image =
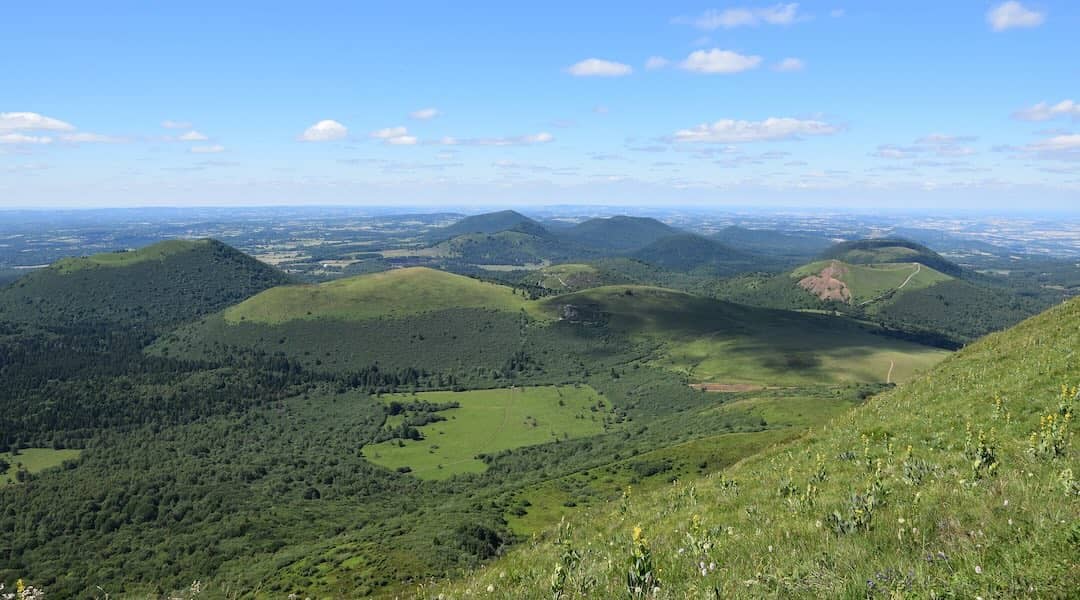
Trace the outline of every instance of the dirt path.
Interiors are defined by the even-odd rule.
[[[893,371],[895,365],[895,361],[891,360],[890,361],[890,366],[888,371],[887,376],[886,384],[892,384],[891,379]]]
[[[895,291],[902,289],[917,275],[921,272],[921,263],[914,263],[915,268],[902,283],[893,290],[880,295],[879,296],[863,302],[859,304],[860,307],[868,305],[884,298]]]

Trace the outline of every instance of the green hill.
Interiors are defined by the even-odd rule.
[[[589,248],[614,252],[628,252],[642,248],[662,238],[684,232],[652,218],[623,216],[615,216],[608,218],[596,218],[587,220],[572,227],[560,231],[559,235]]]
[[[1025,297],[1008,288],[984,284],[980,278],[956,277],[927,266],[925,262],[902,262],[896,257],[918,258],[905,248],[890,248],[885,251],[892,254],[894,262],[850,263],[835,259],[816,261],[779,275],[751,274],[732,278],[717,285],[714,292],[720,298],[749,305],[794,310],[836,311],[861,319],[868,319],[898,330],[904,330],[927,339],[938,338],[944,344],[965,343],[988,333],[1006,328],[1044,309],[1047,305],[1038,298]]]
[[[927,288],[954,278],[917,262],[904,263],[892,262],[869,264],[855,264],[834,260],[810,263],[792,271],[791,277],[798,280],[798,285],[809,293],[823,300],[832,300],[865,306],[884,299],[890,295]]]
[[[46,268],[31,272],[0,290],[0,320],[52,326],[106,322],[130,325],[159,325],[180,322],[219,310],[268,288],[289,282],[284,274],[216,240],[172,241],[158,243],[138,250],[63,259]]]
[[[750,229],[738,226],[730,226],[719,231],[711,237],[730,247],[747,252],[792,259],[809,259],[818,255],[833,245],[829,239],[819,235],[808,233]]]
[[[876,328],[833,317],[744,306],[666,289],[637,286],[608,286],[542,300],[538,307],[551,318],[597,326],[630,339],[659,344],[651,359],[654,365],[684,374],[693,382],[708,383],[776,385],[798,385],[845,382],[905,381],[943,358],[946,352],[878,335]]]
[[[517,311],[524,307],[525,301],[514,294],[510,288],[428,268],[414,267],[346,278],[315,285],[295,285],[272,288],[224,311],[224,320],[232,325],[242,322],[276,325],[295,320],[326,319],[357,321],[380,318],[397,318],[452,308],[503,311]]]
[[[632,258],[666,270],[686,272],[694,271],[715,276],[725,276],[744,271],[764,269],[770,261],[735,249],[710,239],[694,234],[687,233],[668,236],[655,241],[633,253]]]
[[[544,231],[543,225],[513,210],[504,210],[495,212],[469,216],[448,226],[432,230],[428,233],[427,238],[434,240],[444,240],[467,234],[487,234],[496,233],[517,228],[522,231],[529,230],[533,233]]]
[[[824,259],[833,259],[852,264],[917,263],[922,264],[954,278],[963,275],[963,269],[925,246],[911,241],[897,238],[881,238],[860,240],[838,243],[827,250],[820,256]]]
[[[1071,441],[1080,372],[1080,300],[1075,300],[973,344],[915,381],[883,395],[791,443],[772,448],[716,474],[643,494],[628,488],[622,498],[580,514],[528,545],[457,581],[423,589],[424,597],[462,597],[469,590],[489,590],[489,596],[504,598],[599,597],[647,597],[634,590],[658,588],[657,597],[809,598],[982,597],[1072,598],[1080,587],[1080,481],[1076,470],[1080,451]]]

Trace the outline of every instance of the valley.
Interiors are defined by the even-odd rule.
[[[0,438],[11,468],[0,499],[23,508],[0,517],[16,551],[0,575],[19,573],[59,595],[76,595],[96,584],[124,597],[180,590],[193,572],[214,588],[261,589],[267,594],[392,597],[470,572],[541,548],[557,523],[592,519],[596,525],[643,502],[735,477],[742,464],[833,426],[854,410],[909,388],[952,362],[949,346],[911,323],[887,318],[909,296],[963,284],[983,301],[986,282],[924,248],[891,241],[826,247],[799,235],[768,235],[815,252],[805,265],[770,273],[794,254],[737,250],[646,218],[600,219],[553,231],[508,210],[426,233],[430,249],[465,235],[465,260],[500,260],[512,270],[404,264],[318,282],[298,280],[217,241],[165,242],[136,251],[67,259],[25,275],[0,291],[0,380],[8,391]],[[821,299],[800,282],[827,274],[846,295]],[[733,231],[728,238],[762,243],[760,236]],[[518,244],[523,235],[545,241],[538,246]],[[678,510],[686,499],[663,500]]]

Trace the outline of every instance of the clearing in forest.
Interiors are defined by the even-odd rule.
[[[408,468],[413,475],[423,479],[444,479],[458,474],[483,472],[488,466],[476,456],[513,448],[583,437],[602,432],[609,405],[594,389],[586,385],[518,387],[458,392],[443,391],[385,395],[381,399],[388,404],[395,402],[405,405],[422,402],[438,405],[458,403],[459,407],[433,413],[447,419],[416,427],[423,436],[422,440],[394,439],[363,447],[363,454],[367,460],[392,469]],[[414,415],[413,410],[388,417],[387,428],[398,426]]]

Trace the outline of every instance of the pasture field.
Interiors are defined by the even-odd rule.
[[[397,318],[451,308],[478,308],[503,311],[517,311],[525,306],[527,300],[516,295],[511,288],[479,281],[471,278],[421,267],[414,267],[335,280],[317,285],[295,285],[272,288],[226,310],[224,316],[227,323],[249,322],[275,325],[295,320],[328,319],[358,321],[382,318]]]
[[[435,404],[459,403],[460,407],[438,412],[447,419],[418,427],[425,438],[421,440],[391,440],[363,447],[363,455],[367,460],[392,469],[409,467],[413,475],[423,479],[444,479],[458,474],[483,472],[488,466],[476,456],[482,454],[493,454],[507,449],[572,439],[600,433],[604,431],[604,417],[609,405],[592,387],[586,385],[568,386],[520,387],[460,392],[437,391],[412,394],[392,394],[383,396],[384,401],[414,402],[419,400]]]
[[[20,470],[20,466],[32,474],[51,468],[58,467],[66,460],[79,458],[81,451],[76,449],[67,449],[57,450],[49,448],[27,448],[19,451],[16,456],[9,452],[0,453],[0,459],[9,464],[8,470],[0,475],[0,487],[14,483],[16,479],[16,473]]]

